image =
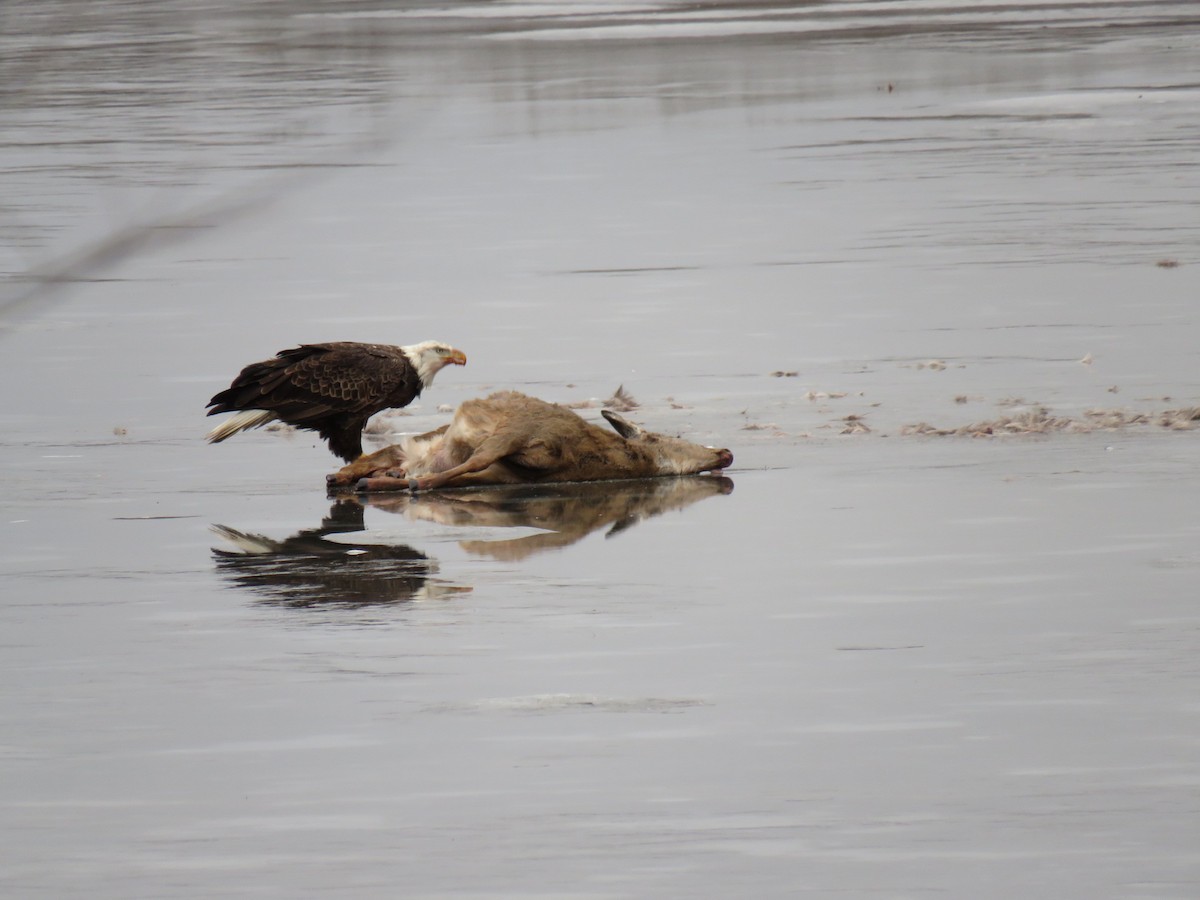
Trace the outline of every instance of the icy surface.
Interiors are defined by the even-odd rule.
[[[1192,3],[415,4],[48,3],[0,9],[3,209],[0,213],[0,479],[0,722],[0,893],[14,897],[752,897],[1193,898],[1200,895],[1197,439],[1192,420],[1163,413],[1200,407],[1197,24]],[[245,364],[302,340],[450,340],[470,357],[389,426],[393,434],[435,428],[458,401],[506,386],[597,411],[620,384],[640,403],[629,419],[735,452],[727,475],[575,495],[327,500],[322,476],[338,464],[310,434],[261,430],[209,447],[203,404]],[[1079,426],[1030,435],[921,437],[910,429],[1050,418]]]

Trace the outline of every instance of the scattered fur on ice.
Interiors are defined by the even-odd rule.
[[[640,405],[626,389],[621,384],[609,399],[602,402],[602,407],[608,409],[618,412],[625,412],[637,409]]]
[[[814,391],[810,390],[804,396],[805,399],[811,402],[828,399],[841,399],[847,396],[847,392],[834,392]]]
[[[391,434],[394,430],[388,419],[391,417],[377,417],[372,418],[364,429],[364,434],[369,436],[386,435]]]
[[[863,416],[852,414],[844,417],[842,421],[846,424],[840,433],[843,434],[856,434],[869,433],[873,430],[863,421]]]
[[[983,437],[1001,435],[1024,435],[1058,433],[1088,433],[1098,431],[1108,431],[1134,426],[1155,424],[1173,430],[1190,430],[1200,418],[1200,407],[1174,409],[1148,413],[1115,409],[1091,409],[1084,411],[1081,418],[1051,415],[1045,406],[1036,406],[1027,410],[991,420],[978,422],[954,428],[937,427],[925,422],[904,426],[899,433],[903,435],[957,436]]]
[[[584,409],[599,408],[611,410],[617,412],[627,412],[639,408],[640,404],[621,384],[610,398],[603,400],[593,399],[561,404],[569,409]]]

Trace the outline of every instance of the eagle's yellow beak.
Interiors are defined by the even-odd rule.
[[[464,366],[467,364],[467,357],[461,350],[454,349],[448,358],[448,362],[451,363]]]

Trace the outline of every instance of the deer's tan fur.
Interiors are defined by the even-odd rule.
[[[733,463],[731,451],[706,447],[677,438],[646,432],[611,411],[602,412],[616,432],[589,423],[568,409],[509,390],[460,404],[450,424],[361,458],[328,478],[332,485],[355,485],[361,490],[428,490],[443,487],[619,479],[690,474],[724,468]]]

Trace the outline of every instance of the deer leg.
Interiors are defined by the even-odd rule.
[[[433,484],[427,487],[421,483],[427,479],[410,478],[402,471],[390,470],[380,475],[361,478],[354,486],[355,491],[361,492],[404,491],[417,492],[443,487],[454,489],[478,486],[489,486],[522,483],[522,479],[513,475],[512,471],[500,461],[479,471],[462,473],[456,476],[452,484]]]
[[[408,486],[413,492],[436,489],[446,485],[459,477],[487,469],[505,454],[487,446],[492,440],[483,443],[465,462],[444,471],[409,479]]]
[[[397,477],[392,473],[375,476],[386,469],[380,468],[368,473],[368,477],[360,478],[355,484],[356,491],[385,491],[408,490],[414,492],[430,490],[453,484],[456,479],[469,480],[469,476],[475,473],[482,473],[526,443],[527,435],[518,431],[509,431],[491,435],[478,445],[467,460],[446,470],[417,477]],[[493,483],[503,483],[502,478]],[[479,483],[490,483],[481,479]]]
[[[362,479],[386,473],[395,477],[405,478],[406,454],[404,448],[407,443],[389,445],[376,452],[363,455],[337,472],[327,476],[327,484],[331,487],[355,485]],[[451,426],[447,424],[411,439],[414,444],[422,447],[438,441]]]
[[[360,478],[354,485],[355,491],[360,492],[404,491],[410,489],[410,481],[406,478],[387,475]]]
[[[396,469],[403,469],[405,458],[399,445],[391,445],[371,454],[363,455],[337,472],[326,476],[327,484],[331,487],[346,486],[357,483],[361,479],[378,473]]]
[[[414,492],[434,489],[453,484],[454,480],[476,473],[482,472],[514,452],[526,442],[526,435],[518,432],[503,432],[490,436],[479,444],[467,460],[446,470],[408,479],[407,487]]]

